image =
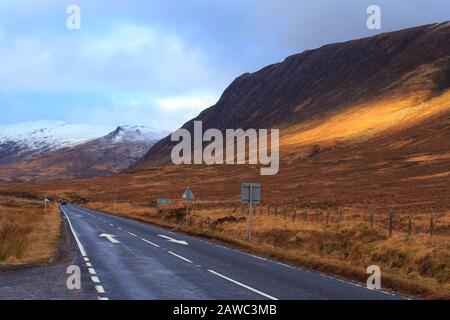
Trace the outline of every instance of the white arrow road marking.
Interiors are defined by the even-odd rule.
[[[104,234],[100,234],[99,237],[103,237],[108,239],[111,243],[116,244],[121,243],[115,239],[113,238],[116,236],[109,234],[102,233]]]
[[[158,236],[167,240],[170,242],[182,245],[184,245],[188,246],[188,243],[186,241],[178,240],[174,239],[164,235],[158,235]]]

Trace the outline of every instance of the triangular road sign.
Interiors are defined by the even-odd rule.
[[[182,196],[183,199],[186,200],[195,200],[195,197],[191,189],[189,188],[187,188]]]

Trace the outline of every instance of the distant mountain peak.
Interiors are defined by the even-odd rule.
[[[51,153],[64,149],[72,148],[99,139],[114,146],[124,144],[141,144],[145,147],[166,136],[167,132],[158,130],[141,125],[120,125],[114,131],[112,126],[108,126],[85,124],[70,124],[63,121],[55,120],[42,120],[40,121],[33,121],[11,124],[0,125],[0,165],[11,163],[30,158]]]
[[[169,132],[157,130],[153,128],[141,125],[121,125],[104,137],[104,139],[108,140],[112,143],[133,142],[154,141],[159,140],[163,138],[169,134]]]

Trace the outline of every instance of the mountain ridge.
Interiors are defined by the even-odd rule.
[[[71,143],[64,141],[51,148],[42,143],[44,148],[33,150],[24,154],[22,158],[13,154],[14,149],[11,150],[12,157],[7,161],[0,163],[0,181],[6,182],[11,181],[27,181],[84,178],[108,175],[121,172],[138,160],[157,141],[169,133],[165,131],[158,131],[152,128],[139,125],[123,125],[103,136],[94,138],[92,132],[88,140],[75,139],[78,143]],[[4,151],[8,143],[0,144],[0,156],[7,157],[8,153]]]
[[[450,47],[447,42],[450,37],[450,22],[438,23],[378,35],[366,38],[328,45],[287,57],[283,62],[273,64],[253,73],[245,73],[234,80],[224,91],[218,102],[181,127],[193,131],[193,121],[202,121],[204,129],[215,128],[222,130],[236,128],[278,128],[288,131],[300,125],[307,126],[310,122],[324,120],[333,113],[340,112],[365,104],[375,105],[384,100],[394,100],[401,104],[406,101],[408,108],[426,101],[445,92],[450,87]],[[153,146],[149,151],[130,171],[142,170],[170,163],[170,151],[174,143],[167,137]]]

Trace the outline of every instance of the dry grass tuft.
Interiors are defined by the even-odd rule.
[[[34,263],[47,262],[54,254],[58,245],[60,234],[60,218],[58,209],[56,205],[49,205],[48,212],[45,216],[42,202],[27,200],[0,197],[0,265],[14,265]]]

